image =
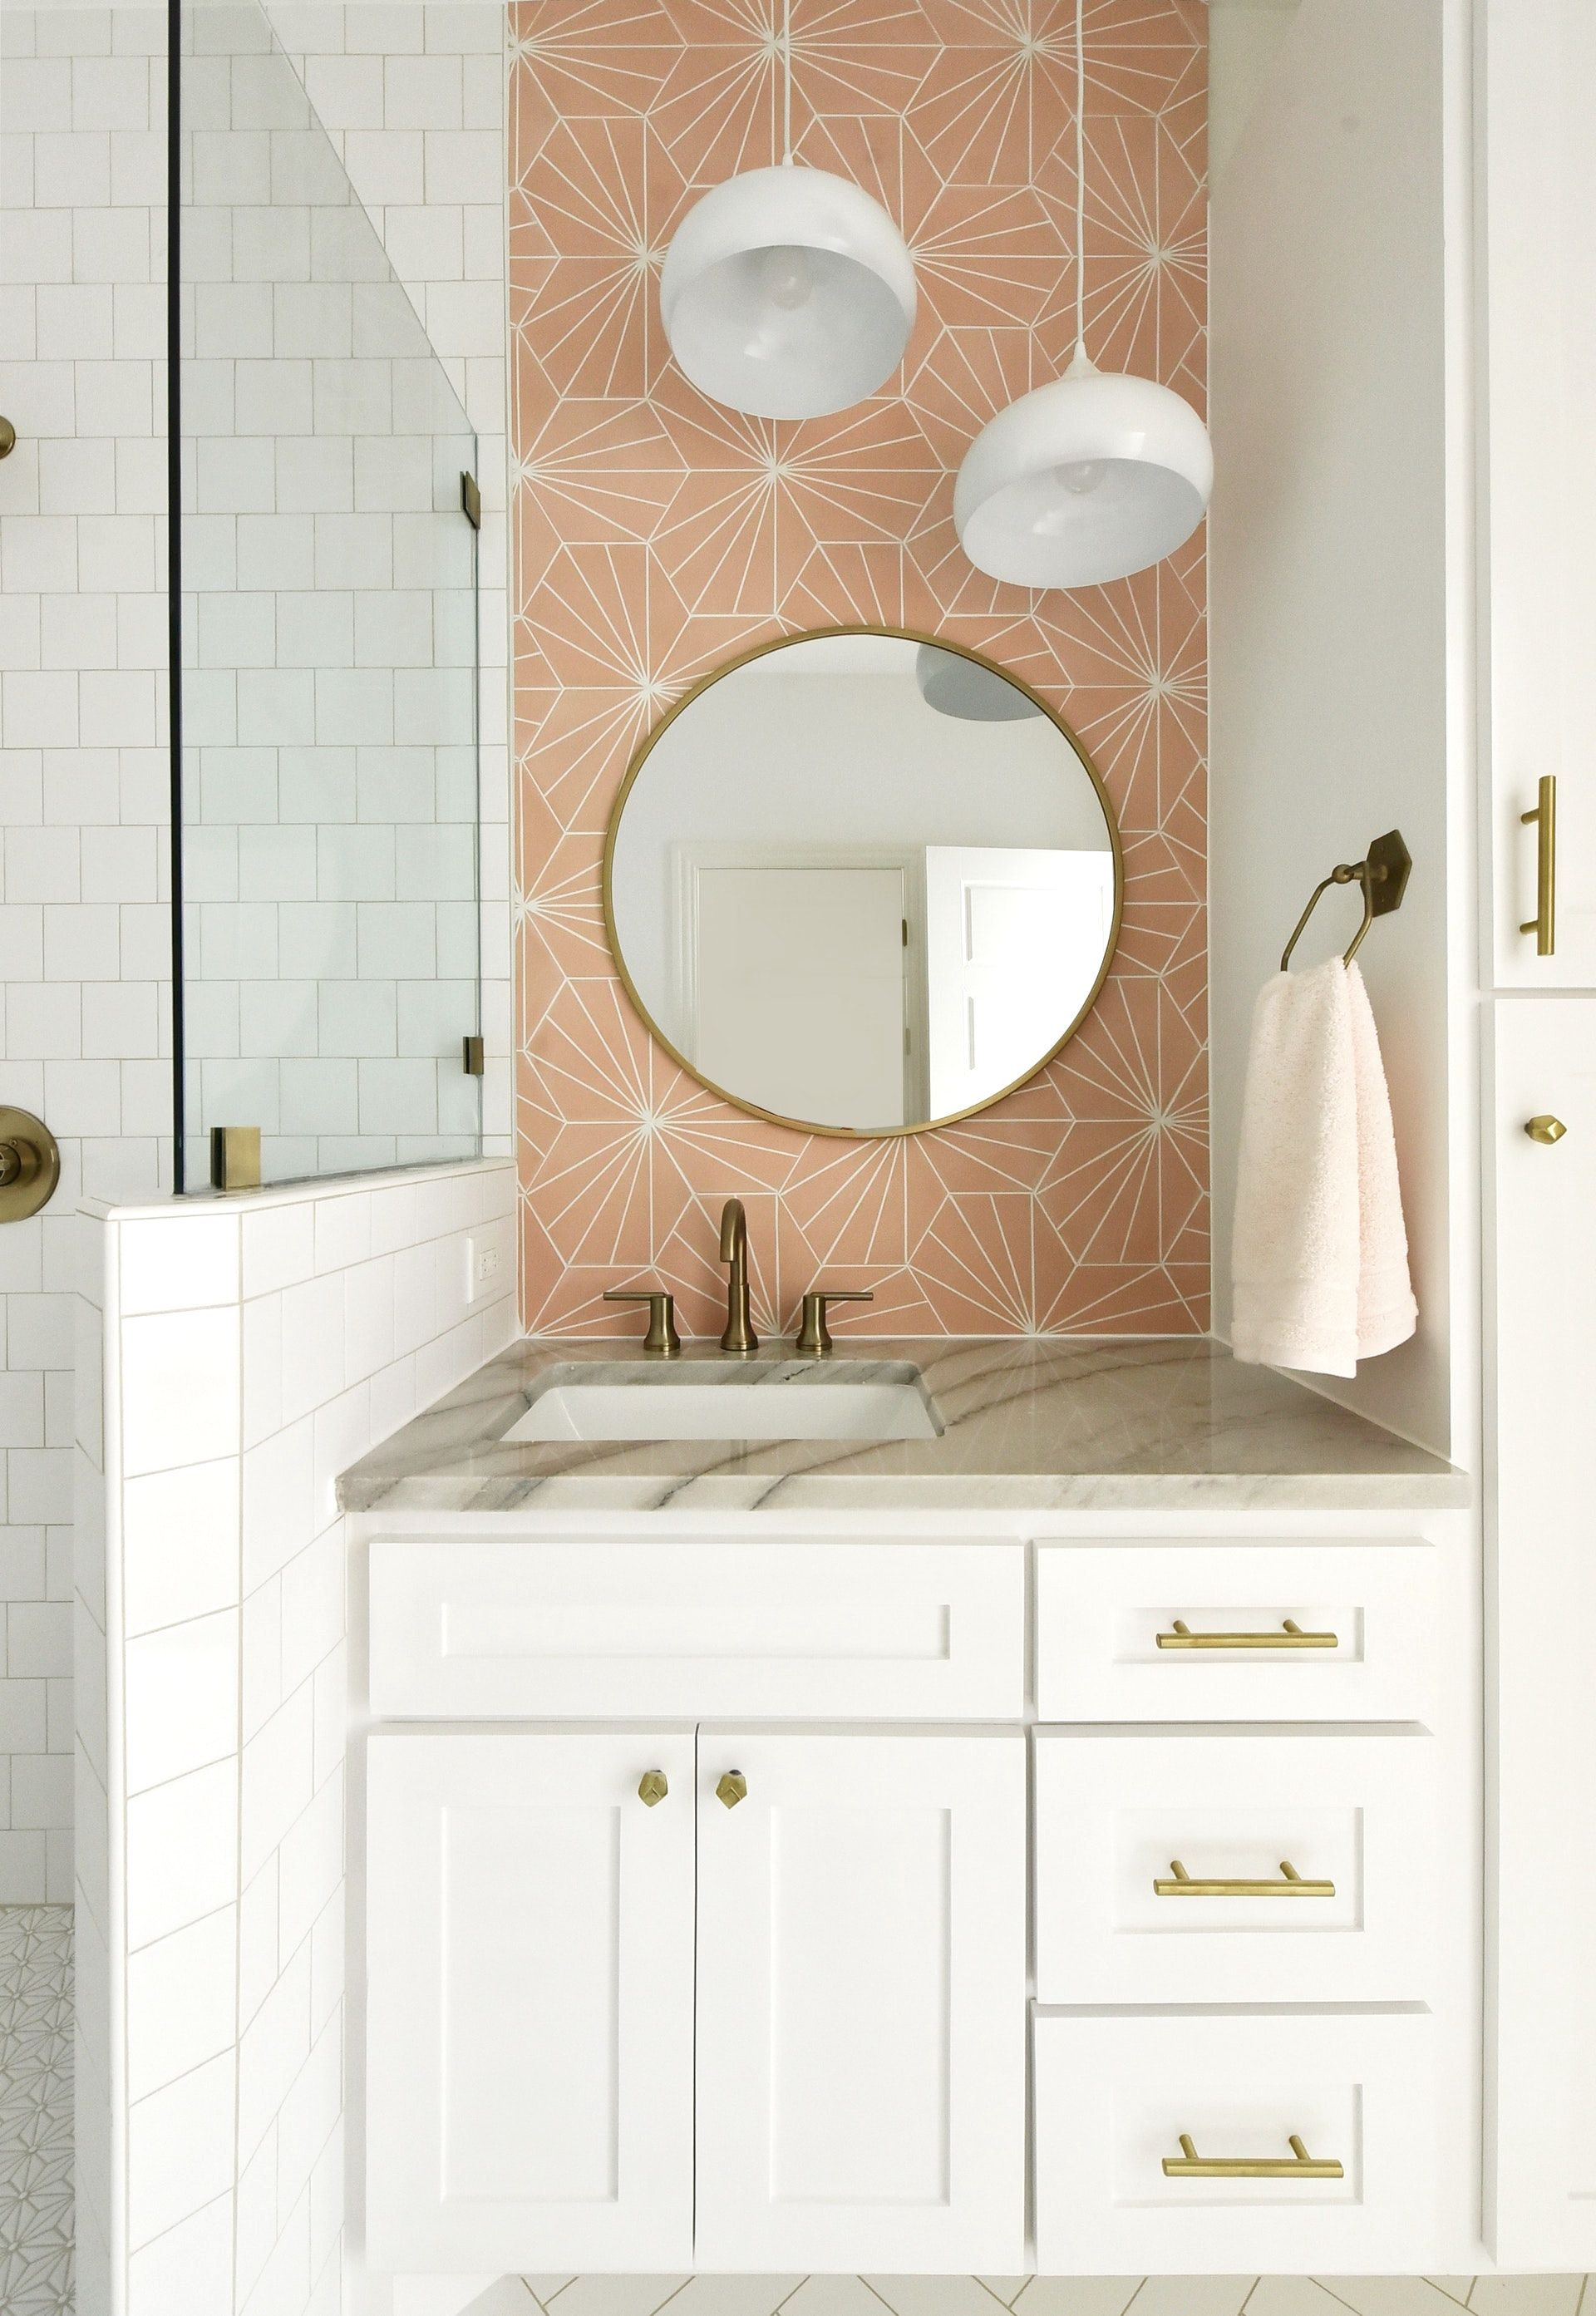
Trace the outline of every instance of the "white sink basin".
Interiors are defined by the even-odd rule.
[[[501,1436],[506,1440],[586,1441],[693,1439],[719,1440],[851,1439],[864,1441],[935,1439],[942,1428],[912,1365],[902,1361],[804,1370],[772,1365],[753,1369],[740,1362],[700,1361],[680,1367],[558,1366],[552,1369],[524,1413]]]

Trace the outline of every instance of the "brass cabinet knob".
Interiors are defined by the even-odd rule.
[[[1553,1114],[1544,1113],[1534,1116],[1526,1122],[1523,1130],[1529,1138],[1538,1144],[1551,1145],[1562,1139],[1567,1131],[1565,1125]]]
[[[740,1771],[731,1770],[722,1775],[715,1788],[716,1795],[727,1809],[733,1808],[747,1795],[746,1779]]]
[[[0,1105],[0,1222],[26,1218],[40,1210],[53,1195],[59,1180],[59,1152],[55,1138],[41,1120],[24,1110]]]
[[[646,1771],[640,1779],[638,1788],[638,1796],[645,1805],[651,1808],[666,1797],[669,1790],[667,1777],[663,1771],[656,1768]]]

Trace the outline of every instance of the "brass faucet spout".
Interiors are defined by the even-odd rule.
[[[758,1339],[752,1328],[747,1268],[747,1244],[745,1214],[741,1201],[735,1198],[727,1199],[720,1222],[719,1259],[729,1266],[727,1327],[720,1340],[720,1349],[732,1354],[748,1354],[758,1349]]]

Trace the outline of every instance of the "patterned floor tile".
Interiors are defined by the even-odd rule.
[[[70,2316],[74,2306],[73,2262],[71,2021],[72,1920],[70,1908],[58,1907],[0,1907],[0,2306],[7,2316]]]

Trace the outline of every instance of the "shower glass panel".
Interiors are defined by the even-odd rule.
[[[472,1155],[480,1148],[480,1082],[464,1043],[479,1033],[475,435],[294,69],[254,0],[204,0],[177,14],[176,487],[172,548],[181,633],[173,725],[178,1187],[208,1183],[213,1128],[258,1127],[264,1181]]]

